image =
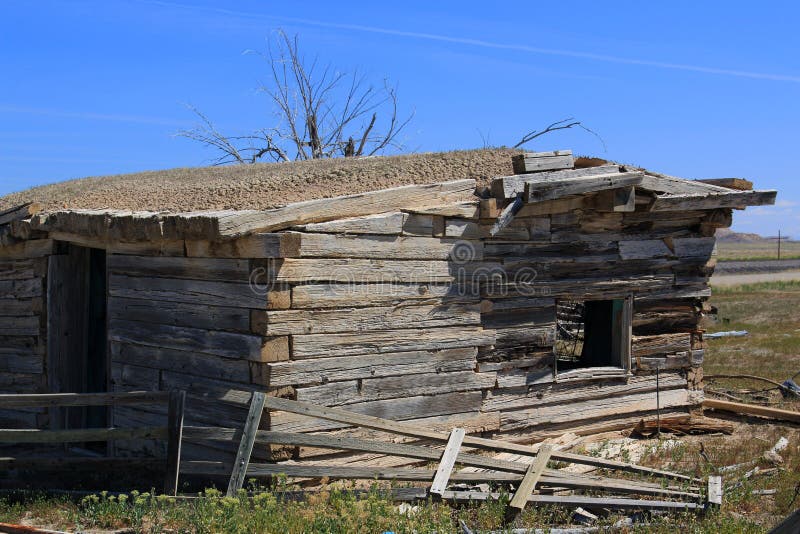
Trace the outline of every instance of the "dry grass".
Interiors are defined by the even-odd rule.
[[[769,241],[746,243],[738,243],[723,241],[717,241],[717,257],[719,261],[746,260],[754,260],[777,259],[777,241]],[[793,259],[800,258],[800,241],[782,242],[781,249],[781,259]]]

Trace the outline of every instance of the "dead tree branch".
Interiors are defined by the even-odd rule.
[[[560,130],[570,129],[574,127],[577,127],[595,136],[600,141],[603,146],[604,151],[608,151],[605,143],[601,136],[594,131],[585,126],[573,117],[570,117],[566,119],[552,123],[542,130],[534,130],[524,135],[518,143],[513,146],[513,148],[518,148],[527,143],[537,138],[549,133]]]

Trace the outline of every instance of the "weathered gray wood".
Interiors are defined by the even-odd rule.
[[[662,257],[666,258],[675,255],[663,240],[654,239],[652,240],[642,240],[620,241],[619,244],[620,258],[623,260],[631,260],[657,258]]]
[[[332,310],[321,310],[252,311],[252,331],[269,336],[283,335],[349,332],[364,332],[374,330],[390,330],[406,328],[427,328],[440,326],[481,325],[480,304],[455,303],[449,304],[360,308],[348,308]]]
[[[672,333],[649,336],[633,336],[631,345],[632,347],[632,354],[634,358],[646,356],[663,355],[670,353],[687,351],[691,350],[691,334],[687,333]]]
[[[552,446],[545,444],[540,447],[535,459],[528,468],[522,480],[508,505],[514,517],[522,512],[524,508],[546,468],[552,453]]]
[[[574,166],[574,160],[571,150],[558,150],[560,151],[542,152],[532,152],[514,156],[511,158],[515,173],[530,173],[550,170],[569,169]]]
[[[428,430],[422,427],[365,414],[354,406],[347,410],[336,408],[329,408],[270,396],[265,403],[265,408],[304,416],[318,418],[341,423],[345,425],[353,425],[411,437],[445,441],[449,438],[447,433]],[[687,476],[617,461],[591,457],[561,451],[553,452],[553,459],[587,465],[650,474],[678,480],[693,480]],[[529,446],[473,436],[465,436],[464,445],[495,451],[509,452],[534,456],[536,451]]]
[[[451,432],[449,438],[438,465],[433,481],[429,490],[429,494],[440,496],[446,489],[448,484],[465,435],[464,428],[454,428]]]
[[[532,503],[558,506],[595,508],[619,510],[653,510],[680,511],[699,510],[703,506],[694,502],[633,499],[610,497],[571,496],[557,495],[537,495],[529,496],[528,501]],[[490,500],[497,500],[501,497],[501,493],[487,493],[468,491],[447,491],[442,496],[442,500],[451,500],[457,502],[469,502]]]
[[[0,348],[0,372],[9,373],[34,374],[42,374],[44,371],[44,355],[38,354],[32,351],[26,351],[23,349],[14,349],[10,348],[6,349]]]
[[[642,183],[643,173],[639,172],[626,172],[624,173],[617,173],[569,178],[542,180],[535,177],[525,182],[525,188],[524,199],[530,203],[558,199],[573,195],[581,195],[601,191],[639,185]]]
[[[703,237],[699,238],[677,238],[671,241],[672,247],[676,256],[682,259],[695,259],[704,261],[711,257],[714,253],[716,240],[714,237]]]
[[[164,493],[167,495],[177,495],[180,466],[183,426],[184,421],[185,401],[186,393],[183,391],[172,391],[169,393],[168,416],[167,429],[168,433],[167,440],[167,451],[166,468],[164,484]]]
[[[474,368],[477,351],[474,347],[436,351],[414,351],[314,359],[269,364],[269,383],[273,386],[295,385],[332,382],[340,380],[412,375],[427,373],[444,373],[470,370]]]
[[[449,327],[451,328],[405,329],[366,333],[344,333],[334,336],[323,334],[295,335],[292,341],[292,359],[322,358],[327,357],[419,350],[432,350],[490,345],[495,342],[495,331],[468,327]]]
[[[295,233],[300,242],[300,258],[353,258],[427,260],[451,260],[459,247],[464,245],[459,240],[422,237],[371,235],[307,234]],[[480,243],[474,243],[471,260],[482,260],[482,248]]]
[[[408,215],[402,212],[393,212],[362,217],[344,218],[322,223],[313,223],[299,226],[295,229],[305,232],[320,233],[366,234],[400,235],[403,231],[403,226]]]
[[[185,241],[177,239],[164,239],[160,238],[147,241],[141,241],[133,242],[116,240],[108,238],[93,237],[80,234],[51,231],[47,234],[52,240],[66,242],[85,247],[102,249],[111,254],[124,254],[154,256],[171,256],[180,257],[185,256]]]
[[[110,273],[140,277],[183,278],[229,282],[248,282],[250,274],[250,268],[248,260],[235,259],[201,258],[163,257],[122,255],[111,254],[107,259],[107,268]]]
[[[108,317],[113,320],[139,321],[149,323],[191,327],[204,329],[243,332],[251,332],[250,310],[235,307],[223,306],[213,306],[183,302],[179,302],[110,297],[108,301]]]
[[[299,285],[292,288],[292,308],[316,308],[378,306],[402,306],[416,304],[427,301],[448,303],[470,301],[477,302],[477,296],[463,294],[458,285],[453,284],[413,283],[379,283],[349,284],[344,281],[340,283]]]
[[[731,191],[726,188],[696,180],[690,180],[671,176],[661,173],[639,168],[626,166],[627,170],[637,170],[645,173],[642,187],[651,191],[673,195],[694,194],[701,195],[715,193],[725,193]]]
[[[456,268],[450,262],[444,261],[353,259],[284,259],[275,273],[275,280],[280,282],[299,283],[320,281],[343,282],[351,284],[378,282],[384,283],[399,282],[449,282],[456,276]]]
[[[0,280],[0,299],[24,299],[41,297],[43,293],[43,282],[40,277],[20,280]]]
[[[250,382],[256,376],[251,377],[251,365],[255,364],[244,359],[240,360],[189,351],[183,351],[157,346],[151,346],[120,343],[112,341],[110,347],[112,362],[148,367],[159,370],[165,370],[174,371],[201,377],[212,377],[223,380],[246,383]]]
[[[27,218],[41,211],[41,207],[40,203],[28,202],[21,205],[9,208],[0,212],[0,225],[8,224],[14,221]]]
[[[722,485],[722,476],[710,475],[708,477],[707,502],[712,505],[720,506],[722,503],[723,492]]]
[[[493,237],[498,235],[503,230],[510,225],[514,218],[520,211],[524,204],[523,196],[518,196],[507,206],[502,211],[489,231],[489,236]]]
[[[160,278],[131,277],[112,274],[109,278],[109,295],[113,297],[120,297],[144,300],[179,302],[199,305],[220,306],[243,308],[264,309],[267,300],[267,296],[256,290],[248,283],[207,281]]]
[[[83,394],[69,393],[25,394],[0,394],[0,408],[23,407],[85,406],[95,406],[164,403],[169,400],[169,392],[147,391],[140,392],[118,393],[87,393]]]
[[[234,463],[227,490],[227,496],[231,497],[235,496],[242,487],[247,473],[247,469],[252,453],[257,433],[264,407],[265,395],[261,392],[253,392],[249,410],[242,433],[242,436],[237,454]]]
[[[185,240],[186,255],[190,257],[207,258],[274,258],[297,257],[299,253],[299,243],[298,236],[292,233],[259,233],[222,241],[204,240]]]
[[[476,373],[471,370],[448,373],[441,372],[379,378],[370,378],[333,382],[316,386],[296,388],[297,400],[333,406],[351,404],[361,402],[421,395],[434,395],[462,391],[472,391],[492,388],[495,384],[496,378],[495,373]]]
[[[36,316],[17,317],[5,316],[0,316],[0,336],[38,336],[40,333],[40,318]],[[0,299],[0,307],[4,306],[4,300]]]
[[[480,215],[479,201],[472,201],[470,202],[463,202],[422,208],[410,209],[405,210],[412,214],[428,215],[442,217],[453,217],[471,219],[478,218]]]
[[[497,198],[514,198],[517,194],[524,193],[525,186],[525,182],[531,178],[531,174],[516,174],[518,175],[497,178],[492,181],[491,188],[492,195]],[[575,177],[589,176],[619,172],[619,165],[605,165],[596,167],[545,172],[536,175],[537,178],[542,180]]]
[[[353,195],[307,201],[289,204],[283,207],[265,211],[229,212],[213,212],[206,217],[196,213],[191,217],[178,215],[165,217],[165,233],[188,238],[195,236],[201,239],[220,237],[236,237],[255,232],[273,231],[301,224],[325,222],[346,217],[354,217],[407,209],[413,209],[469,200],[474,193],[475,180],[458,180],[426,185],[410,185]]]
[[[0,297],[0,316],[17,317],[29,316],[34,315],[40,312],[43,305],[43,299],[39,297],[28,299],[23,299],[19,300],[15,299],[7,299]]]
[[[131,321],[114,320],[109,322],[108,338],[112,341],[198,352],[230,358],[243,359],[258,362],[281,361],[288,360],[288,340],[284,338],[276,338],[266,339],[260,336],[208,330],[186,327],[181,327]]]
[[[25,259],[45,257],[53,253],[54,249],[54,241],[51,239],[38,239],[15,244],[13,245],[0,247],[0,259],[6,260],[15,259]]]
[[[731,208],[743,208],[747,206],[774,205],[777,192],[773,190],[755,191],[729,191],[724,193],[698,194],[670,195],[662,195],[658,196],[652,206],[651,211],[657,212],[666,211],[682,211],[704,209]]]
[[[745,191],[753,189],[753,182],[742,178],[710,178],[708,179],[699,179],[698,181],[703,183],[731,189]]]

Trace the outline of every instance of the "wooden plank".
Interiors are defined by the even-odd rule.
[[[508,505],[506,520],[508,521],[514,518],[522,512],[529,498],[534,491],[547,466],[553,450],[550,445],[545,444],[541,446],[534,460],[529,466],[522,480]]]
[[[527,202],[532,203],[558,199],[574,195],[580,195],[607,190],[639,185],[642,183],[643,173],[639,172],[626,172],[624,173],[617,173],[569,178],[553,179],[547,180],[533,179],[525,181],[525,189],[524,198]]]
[[[410,185],[353,195],[319,199],[289,204],[280,208],[262,211],[243,211],[213,212],[206,216],[200,214],[164,216],[166,234],[188,238],[211,239],[222,237],[238,237],[249,233],[273,231],[301,224],[325,222],[346,217],[356,217],[406,209],[412,209],[470,200],[474,193],[475,180],[467,179],[424,185]]]
[[[168,431],[167,442],[167,460],[164,484],[164,493],[167,495],[177,495],[180,465],[183,427],[186,395],[185,391],[171,391],[169,395],[168,410],[168,420],[167,427]]]
[[[107,258],[107,268],[110,273],[119,274],[131,277],[183,278],[229,282],[248,282],[250,274],[250,268],[249,261],[237,259],[198,258],[140,256],[110,254]]]
[[[55,241],[72,243],[79,246],[106,250],[110,254],[125,254],[151,256],[155,257],[164,256],[185,256],[185,245],[183,240],[173,239],[168,240],[159,238],[149,241],[129,242],[112,240],[78,234],[53,231],[49,231],[48,236]]]
[[[352,284],[344,283],[313,284],[299,285],[292,288],[292,307],[301,309],[314,308],[380,306],[402,306],[420,304],[424,301],[441,302],[445,304],[468,301],[477,302],[478,296],[464,294],[456,284],[410,283],[388,283]]]
[[[130,277],[112,274],[109,278],[109,295],[113,297],[120,297],[143,300],[178,302],[201,305],[259,309],[264,309],[268,298],[263,292],[257,291],[248,283],[207,281],[161,278]]]
[[[452,304],[420,305],[361,308],[346,308],[331,310],[311,310],[255,311],[251,312],[251,331],[261,334],[273,336],[284,335],[333,333],[346,332],[363,332],[375,330],[389,330],[407,328],[427,328],[440,326],[481,325],[480,303],[453,303]]]
[[[450,438],[447,433],[428,430],[422,427],[356,412],[356,406],[348,410],[337,408],[329,408],[276,397],[268,397],[265,402],[265,407],[270,410],[274,410],[327,420],[416,438],[429,439],[443,442]],[[611,460],[596,458],[554,450],[553,459],[586,465],[643,473],[679,480],[693,480],[687,476]],[[531,446],[472,436],[465,436],[463,443],[467,446],[503,452],[509,452],[534,456],[536,452]]]
[[[377,282],[386,283],[397,282],[401,283],[424,282],[449,282],[455,278],[456,269],[450,262],[444,261],[353,259],[284,259],[275,272],[275,280],[280,282],[301,283],[325,281],[352,283],[366,283]]]
[[[707,500],[708,504],[712,505],[721,506],[723,494],[722,481],[722,477],[717,475],[709,475],[708,477]]]
[[[145,323],[134,321],[113,320],[109,322],[108,339],[114,342],[144,345],[187,351],[192,351],[237,359],[245,359],[257,362],[284,361],[289,359],[288,341],[285,337],[265,338],[261,336],[174,326]]]
[[[323,334],[295,335],[292,340],[292,359],[297,360],[313,358],[421,350],[433,350],[491,345],[495,342],[495,331],[468,327],[450,327],[452,328],[404,329],[364,333],[344,333],[334,336]]]
[[[635,186],[629,186],[621,188],[602,191],[595,195],[591,199],[587,199],[586,205],[594,208],[595,210],[603,212],[613,212],[617,213],[626,212],[628,213],[635,212],[636,202]]]
[[[41,211],[41,207],[40,203],[28,202],[21,205],[9,208],[0,212],[0,225],[8,224],[14,221],[27,218]]]
[[[207,240],[185,240],[186,256],[202,258],[251,258],[255,259],[272,258],[297,257],[299,253],[299,240],[297,235],[293,233],[257,233],[233,239],[217,241]]]
[[[368,378],[326,383],[316,386],[296,388],[296,400],[322,404],[330,406],[351,404],[369,401],[424,395],[434,395],[462,391],[486,390],[494,387],[496,379],[495,373],[479,373],[469,370],[448,373],[444,372],[375,378]]]
[[[747,206],[773,205],[778,191],[770,190],[762,191],[744,191],[706,194],[668,195],[661,195],[657,197],[651,208],[652,212],[672,211],[703,210],[723,208],[743,208]]]
[[[524,193],[525,187],[525,181],[531,178],[531,174],[519,174],[515,175],[497,178],[492,181],[491,188],[492,197],[509,199],[516,197],[519,193]],[[619,165],[605,165],[596,167],[545,172],[536,175],[537,178],[542,180],[575,177],[589,176],[619,172]],[[495,217],[497,215],[489,215]]]
[[[415,351],[313,359],[269,364],[269,383],[273,386],[282,386],[332,382],[340,380],[412,375],[437,372],[456,372],[474,369],[477,349],[471,348],[447,349],[439,351]]]
[[[304,232],[321,233],[362,234],[389,235],[400,235],[403,231],[403,226],[408,215],[402,212],[392,212],[360,217],[337,219],[332,221],[321,223],[311,223],[293,228]]]
[[[60,443],[146,439],[165,439],[167,435],[167,427],[145,427],[141,428],[116,428],[94,429],[56,430],[44,430],[32,429],[18,430],[0,429],[0,443],[18,444],[23,443]]]
[[[457,248],[465,246],[462,240],[422,237],[373,235],[307,234],[293,233],[300,242],[299,258],[364,258],[392,260],[396,259],[409,260],[452,260],[457,252]],[[482,260],[482,246],[475,242],[472,246],[471,260]]]
[[[800,412],[747,404],[713,399],[703,399],[703,409],[707,408],[747,415],[752,415],[796,423],[800,423]]]
[[[618,510],[652,510],[675,511],[686,511],[701,510],[703,506],[694,502],[633,499],[610,497],[599,497],[568,495],[531,495],[527,501],[535,504],[557,506],[595,508]],[[468,491],[459,492],[453,491],[443,493],[442,499],[458,502],[469,502],[489,500],[497,500],[501,498],[501,493],[487,493]]]
[[[474,219],[480,217],[480,212],[479,201],[472,201],[470,202],[465,202],[448,204],[436,206],[432,206],[421,208],[413,208],[404,210],[412,214],[427,215],[441,217],[453,217],[470,219]]]
[[[657,258],[664,257],[664,258],[673,256],[673,253],[664,241],[660,239],[647,239],[643,240],[619,241],[619,250],[620,258],[625,261],[631,260]]]
[[[708,179],[700,179],[696,181],[704,183],[735,190],[746,191],[753,189],[753,182],[742,178],[710,178]]]
[[[37,239],[23,242],[8,246],[0,247],[0,259],[6,260],[15,259],[25,259],[45,257],[54,253],[54,241],[51,239]]]
[[[38,407],[42,408],[70,406],[95,406],[149,404],[159,404],[167,402],[170,394],[166,392],[158,392],[142,391],[140,392],[110,393],[86,393],[82,394],[70,393],[24,394],[0,394],[0,408],[29,407]]]
[[[28,299],[6,299],[0,297],[0,316],[18,317],[35,315],[39,313],[43,305],[43,299],[39,297]]]
[[[265,394],[261,392],[253,392],[249,410],[243,429],[240,443],[234,463],[227,490],[227,496],[234,497],[242,487],[247,473],[247,469],[252,453],[258,429],[264,408]]]
[[[524,203],[522,196],[518,196],[507,206],[503,209],[492,227],[489,231],[489,236],[493,237],[498,235],[502,230],[510,225],[514,218],[520,211]]]
[[[530,152],[519,155],[512,156],[512,162],[515,173],[529,173],[552,170],[567,169],[571,169],[574,165],[574,159],[571,150],[558,150],[560,151],[540,152]]]
[[[687,333],[673,333],[669,334],[662,334],[651,336],[633,336],[631,344],[632,356],[638,358],[646,356],[663,355],[670,353],[683,352],[691,350],[691,334]]]
[[[697,260],[706,261],[715,254],[716,237],[701,237],[699,238],[676,238],[671,240],[671,247],[678,258],[689,260]]]
[[[429,494],[439,496],[446,490],[448,484],[465,435],[465,430],[462,428],[454,428],[451,432],[445,448],[443,452],[432,483],[429,489]]]
[[[714,193],[722,193],[729,192],[729,189],[695,180],[691,180],[675,177],[660,173],[640,168],[625,166],[629,170],[637,170],[645,173],[642,187],[650,191],[674,195],[680,195],[691,194],[702,195]]]
[[[41,297],[43,294],[43,280],[39,277],[21,280],[0,280],[0,301],[8,299],[25,299]]]
[[[251,365],[259,365],[243,359],[239,360],[189,351],[184,351],[160,347],[121,343],[112,341],[110,347],[112,362],[142,366],[160,370],[174,371],[201,377],[214,377],[221,380],[236,382],[248,383],[256,378],[251,373]]]
[[[40,318],[36,316],[17,317],[5,316],[0,315],[0,336],[37,336],[41,333],[40,324]],[[4,306],[4,300],[0,298],[0,306]]]
[[[240,332],[251,332],[250,310],[226,306],[213,306],[184,302],[161,301],[114,297],[108,297],[108,317],[112,320],[139,321],[149,323],[191,327],[212,330],[220,330]]]

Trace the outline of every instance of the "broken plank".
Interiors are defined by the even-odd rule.
[[[242,432],[242,436],[234,463],[227,490],[227,497],[234,497],[242,487],[247,473],[247,469],[252,453],[259,425],[264,409],[265,394],[261,392],[253,392],[247,417]]]
[[[642,183],[643,172],[626,172],[612,174],[545,180],[529,180],[525,182],[525,190],[524,197],[526,201],[530,203],[554,200],[573,195],[581,195],[589,193],[638,185]]]
[[[507,521],[516,517],[524,508],[546,468],[553,450],[550,445],[545,444],[540,447],[535,459],[529,466],[522,480],[508,505],[509,507],[506,518]]]
[[[446,489],[448,484],[465,435],[465,430],[462,428],[454,428],[451,432],[447,443],[440,460],[431,486],[429,490],[429,494],[440,496]]]
[[[770,190],[763,191],[730,191],[725,193],[670,195],[663,195],[657,196],[651,208],[652,212],[669,211],[708,210],[722,208],[743,208],[747,206],[773,205],[778,191]]]

